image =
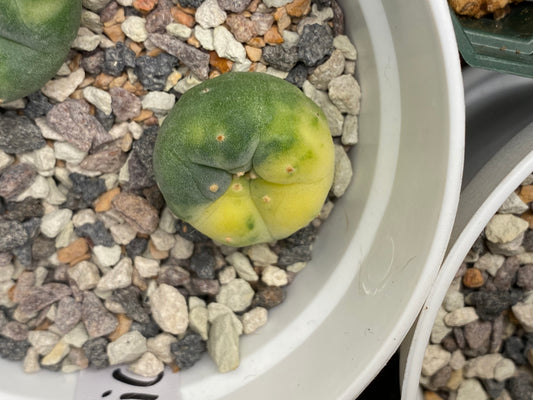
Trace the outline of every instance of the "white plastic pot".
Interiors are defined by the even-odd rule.
[[[475,241],[482,232],[488,222],[507,198],[533,170],[533,117],[530,112],[533,101],[533,80],[486,71],[472,69],[466,71],[465,78],[467,121],[467,147],[463,190],[462,188],[456,219],[445,259],[417,321],[402,344],[400,355],[400,370],[402,377],[402,400],[423,400],[423,394],[419,384],[424,354],[429,341],[436,316],[449,287],[458,269]]]
[[[459,194],[463,155],[464,112],[462,84],[457,49],[445,0],[436,1],[414,0],[408,2],[368,0],[345,0],[339,2],[345,13],[346,31],[358,48],[358,75],[363,94],[360,118],[360,142],[351,154],[355,171],[353,183],[321,230],[314,247],[314,259],[298,276],[289,289],[285,303],[270,312],[269,322],[255,334],[241,339],[241,365],[235,372],[218,374],[207,356],[190,370],[175,374],[182,400],[243,399],[353,399],[364,389],[396,350],[416,317],[441,264],[455,214]],[[24,375],[20,364],[1,361],[0,366],[0,399],[39,399],[72,400],[78,376],[43,372],[30,376]]]

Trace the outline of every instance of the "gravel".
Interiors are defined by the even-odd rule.
[[[427,348],[424,365],[435,366],[440,368],[423,368],[420,381],[426,398],[481,399],[530,399],[533,394],[532,358],[533,305],[530,291],[533,286],[532,266],[526,240],[533,230],[527,218],[532,200],[520,193],[529,191],[532,174],[516,191],[512,193],[489,222],[459,269],[443,303],[443,307],[434,325],[430,343]],[[444,369],[450,370],[447,380],[440,375]]]
[[[358,52],[343,31],[343,13],[335,2],[275,0],[261,2],[246,0],[160,0],[155,2],[83,0],[82,26],[67,59],[55,78],[38,91],[0,110],[0,357],[21,362],[26,373],[42,370],[69,372],[126,363],[132,372],[145,376],[157,376],[166,365],[186,370],[208,353],[221,373],[238,367],[240,336],[256,333],[268,320],[269,310],[283,302],[291,282],[312,257],[312,246],[319,226],[352,180],[352,165],[346,153],[357,141],[360,89],[353,75]],[[174,217],[165,204],[153,177],[152,156],[159,125],[183,92],[203,81],[230,70],[267,73],[281,77],[299,88],[324,110],[336,145],[335,183],[323,211],[311,225],[282,241],[234,250],[218,245],[186,223]],[[498,253],[491,260],[481,255],[478,268],[485,285],[456,301],[455,311],[474,306],[479,318],[440,332],[443,339],[455,332],[467,347],[481,348],[499,346],[505,360],[529,363],[527,353],[533,346],[533,341],[487,338],[488,329],[506,331],[500,314],[511,306],[524,329],[533,329],[528,314],[531,306],[522,292],[532,289],[533,261],[508,265],[501,260],[520,250],[520,244],[495,243]],[[523,378],[508,377],[512,369],[508,363],[498,364],[483,388],[500,378],[507,382],[504,389],[492,384],[491,391],[504,390],[526,396],[530,387]],[[521,222],[512,218],[511,225],[522,234],[523,246],[533,251],[533,235],[528,235]],[[526,210],[517,195],[506,203],[505,211],[510,216]],[[485,290],[487,280],[498,287],[511,287],[498,297]],[[433,382],[445,381],[454,371],[452,367],[440,370]],[[460,356],[443,347],[455,364],[460,364]]]

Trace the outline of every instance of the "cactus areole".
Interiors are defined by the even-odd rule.
[[[72,42],[76,36],[80,24],[81,12],[81,0],[0,0],[0,104],[14,100],[32,93],[40,88],[50,79],[54,76],[67,56]]]
[[[285,238],[306,225],[318,215],[332,184],[334,169],[334,154],[333,143],[326,119],[320,108],[293,85],[281,79],[261,73],[232,72],[204,82],[187,91],[179,100],[162,125],[156,142],[154,154],[154,171],[157,182],[170,210],[177,216],[217,242],[238,247]]]

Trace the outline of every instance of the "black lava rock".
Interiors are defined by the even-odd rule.
[[[13,220],[21,222],[29,218],[36,217],[42,217],[44,214],[44,210],[41,200],[29,197],[20,202],[7,202],[5,206],[6,210],[5,219]]]
[[[309,67],[313,67],[318,65],[333,52],[333,39],[332,35],[325,26],[318,24],[311,24],[304,27],[300,38],[297,45],[297,52],[299,60]]]
[[[102,337],[90,339],[83,344],[82,348],[89,361],[89,365],[94,368],[99,369],[106,368],[109,364],[107,353],[107,348],[108,340]]]
[[[145,55],[136,59],[135,72],[145,89],[153,91],[162,90],[165,88],[167,79],[173,69],[178,63],[177,58],[167,53],[162,53],[154,57]]]
[[[176,233],[182,237],[186,239],[195,243],[204,242],[210,239],[209,238],[197,230],[189,224],[183,221],[178,219],[176,222]]]
[[[104,112],[97,108],[95,114],[96,119],[97,119],[104,128],[104,129],[108,131],[113,127],[115,120],[113,113],[106,115]]]
[[[493,320],[498,317],[501,313],[503,311],[520,301],[523,296],[523,292],[513,289],[506,291],[495,291],[481,290],[474,292],[469,295],[469,299],[472,305],[476,306],[476,311],[480,318],[484,320]]]
[[[214,252],[212,248],[207,246],[198,246],[197,249],[190,259],[189,269],[195,273],[199,278],[204,279],[215,279],[215,270],[214,270],[216,263]]]
[[[139,237],[135,237],[131,242],[126,245],[126,251],[129,258],[133,259],[137,256],[142,254],[146,249],[148,242],[148,240],[144,238]]]
[[[160,332],[161,334],[161,328],[160,330],[159,326],[154,320],[150,319],[148,323],[142,323],[135,321],[133,321],[131,326],[130,329],[132,331],[137,331],[142,334],[145,338],[151,338],[157,336]]]
[[[505,381],[501,382],[493,379],[481,379],[481,381],[485,390],[491,399],[495,399],[498,398],[505,387]]]
[[[203,0],[178,0],[179,5],[186,8],[188,7],[197,8],[205,1]]]
[[[140,290],[134,286],[129,286],[129,287],[121,289],[116,290],[113,292],[112,299],[122,305],[122,306],[126,312],[126,315],[135,321],[138,321],[139,323],[146,324],[150,322],[150,318],[148,310],[142,303],[141,294]]]
[[[505,340],[504,339],[503,346],[503,350],[502,352],[505,357],[511,359],[517,365],[525,365],[527,361],[524,353],[525,351],[525,345],[521,338],[516,336],[511,336]]]
[[[507,389],[510,395],[513,400],[530,400],[533,396],[533,388],[531,378],[528,374],[521,374],[511,377],[507,382]]]
[[[29,238],[29,237],[24,227],[21,223],[14,221],[0,220],[0,252],[8,251],[25,244]]]
[[[28,102],[25,107],[24,112],[26,116],[33,119],[46,115],[51,108],[53,107],[48,98],[43,95],[41,91],[37,91],[27,96]]]
[[[32,258],[38,260],[46,259],[55,253],[55,239],[48,238],[42,235],[38,235],[34,240],[32,244]]]
[[[7,153],[14,154],[24,153],[39,149],[45,146],[46,142],[39,128],[26,116],[14,116],[10,114],[0,114],[0,148]]]
[[[274,46],[268,45],[263,48],[262,56],[265,62],[266,62],[271,66],[277,69],[284,71],[289,71],[295,66],[298,61],[298,53],[295,48],[286,49],[285,47],[281,46]]]
[[[99,220],[94,223],[87,223],[79,227],[75,228],[75,232],[78,236],[90,239],[94,245],[102,245],[107,247],[111,247],[115,244],[112,236],[105,226],[103,222]]]
[[[206,349],[206,344],[198,333],[190,331],[188,331],[184,337],[177,342],[171,344],[171,353],[174,355],[176,363],[180,369],[187,369],[193,366],[202,356]]]
[[[285,79],[285,80],[301,89],[308,76],[308,69],[304,65],[299,63],[293,68],[289,71],[289,73]]]
[[[30,344],[27,340],[23,340],[17,341],[0,335],[0,357],[9,360],[13,361],[17,361],[22,360],[25,356]]]
[[[129,67],[131,68],[135,67],[135,53],[130,49],[125,46],[122,42],[118,42],[115,47],[110,47],[105,50],[103,67],[102,70],[107,74],[117,77],[121,75],[125,67]]]
[[[73,184],[70,192],[78,196],[89,206],[98,196],[106,191],[105,181],[102,179],[94,177],[88,177],[84,175],[77,173],[71,173],[69,177]]]

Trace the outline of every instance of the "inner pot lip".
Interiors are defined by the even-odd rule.
[[[506,138],[508,142],[481,167],[477,164],[485,160],[476,160],[469,165],[473,172],[465,171],[465,175],[472,176],[464,185],[455,223],[446,257],[423,308],[416,324],[412,328],[401,349],[401,367],[402,399],[422,399],[419,383],[424,355],[438,311],[459,267],[475,241],[492,217],[507,198],[533,170],[533,123],[518,132],[510,132]],[[496,81],[496,90],[500,91],[518,89],[516,80],[526,79],[481,70],[471,69],[465,71],[471,84],[474,79],[474,84],[472,88],[467,87],[466,97],[469,97],[468,89],[478,92],[486,92],[485,82]],[[501,138],[495,137],[488,140],[497,142]],[[487,157],[483,154],[479,158]]]

